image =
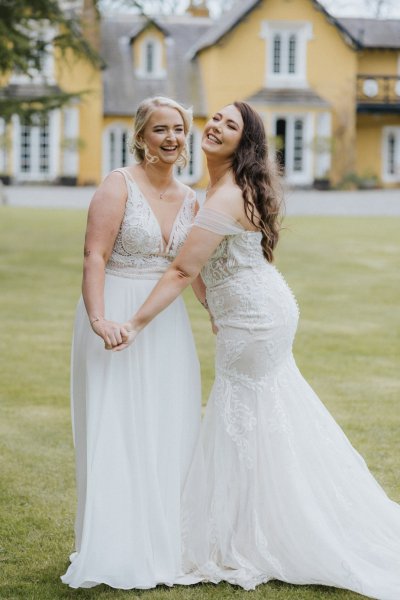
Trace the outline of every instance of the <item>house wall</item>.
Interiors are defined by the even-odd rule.
[[[101,177],[101,159],[102,151],[101,140],[103,115],[102,96],[102,86],[101,71],[83,60],[78,61],[73,57],[67,56],[67,60],[56,56],[56,79],[61,88],[67,92],[77,92],[83,90],[88,90],[77,105],[79,113],[79,158],[77,180],[78,185],[93,185],[98,183]]]
[[[312,38],[307,43],[307,79],[309,87],[330,104],[332,116],[333,157],[331,171],[331,178],[334,183],[340,180],[346,172],[355,169],[355,102],[357,63],[356,51],[346,43],[336,27],[329,22],[322,13],[315,9],[310,0],[295,0],[288,2],[281,0],[264,0],[231,32],[215,46],[203,50],[198,57],[201,67],[210,112],[236,99],[244,99],[265,87],[268,57],[265,40],[261,38],[261,21],[299,21],[312,23]]]

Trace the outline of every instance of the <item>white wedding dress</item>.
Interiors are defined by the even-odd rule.
[[[297,369],[292,353],[292,345],[298,321],[298,308],[294,297],[278,270],[264,259],[260,245],[261,233],[246,231],[228,216],[203,206],[196,217],[195,225],[226,235],[201,273],[207,287],[208,304],[218,326],[216,357],[216,377],[202,426],[201,437],[185,488],[183,520],[185,576],[181,583],[202,580],[217,582],[224,580],[248,590],[272,579],[298,584],[319,584],[349,589],[379,600],[400,600],[400,506],[390,500],[371,474],[365,463]]]
[[[103,341],[91,329],[82,298],[77,307],[72,354],[72,404],[77,476],[78,507],[75,529],[77,550],[71,557],[71,564],[61,580],[72,587],[91,587],[102,582],[116,588],[150,588],[162,583],[172,585],[181,571],[181,495],[199,429],[201,408],[199,367],[190,325],[182,298],[178,298],[145,329],[128,349],[115,353],[105,350]],[[195,196],[189,191],[176,218],[168,244],[163,241],[159,225],[148,203],[138,187],[122,169],[129,190],[125,214],[106,269],[105,288],[105,317],[122,323],[134,314],[178,252],[184,241],[195,214]]]

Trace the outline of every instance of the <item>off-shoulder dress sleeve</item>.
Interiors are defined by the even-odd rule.
[[[225,213],[203,206],[200,209],[195,218],[193,225],[221,235],[233,235],[244,232],[245,230],[241,224],[236,221],[233,217]]]

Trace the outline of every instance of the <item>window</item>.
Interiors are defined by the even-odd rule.
[[[273,65],[273,69],[274,73],[280,73],[281,71],[281,38],[280,34],[278,34],[274,36],[274,48]]]
[[[146,73],[150,75],[153,74],[155,65],[155,49],[154,44],[151,40],[146,43],[145,50],[145,69]]]
[[[58,163],[59,157],[58,150],[60,146],[60,111],[51,111],[48,115],[39,117],[33,122],[28,123],[14,115],[13,120],[14,125],[13,130],[13,151],[15,158],[13,171],[17,181],[47,181],[52,179],[58,175]]]
[[[400,182],[400,127],[396,126],[392,127],[383,127],[383,150],[382,179],[386,182]]]
[[[296,35],[292,33],[289,37],[288,60],[288,73],[293,74],[296,72],[296,48],[297,42]]]
[[[117,168],[127,166],[127,132],[119,129],[109,131],[109,159],[110,171]]]
[[[114,169],[127,166],[130,158],[128,149],[129,131],[124,124],[116,123],[109,126],[105,131],[103,135],[103,174],[105,175]]]
[[[140,59],[139,66],[136,72],[136,75],[141,78],[163,78],[167,75],[163,66],[163,45],[161,40],[151,35],[148,35],[139,46],[139,55]]]
[[[29,125],[25,123],[21,123],[20,134],[20,169],[22,173],[29,174],[45,174],[49,173],[49,127],[48,118],[42,118],[37,125]]]
[[[394,134],[390,133],[388,137],[388,174],[393,175],[395,175],[396,171],[396,163],[395,159],[396,149],[396,139]]]
[[[266,78],[265,85],[274,87],[306,87],[306,63],[307,41],[312,37],[312,28],[311,23],[306,22],[274,21],[263,21],[261,35],[266,41]]]
[[[287,35],[283,33],[274,35],[273,50],[273,72],[277,74],[296,74],[296,53],[297,41],[296,34]]]
[[[289,183],[304,185],[312,183],[313,176],[312,171],[312,165],[311,146],[308,141],[312,138],[313,128],[311,114],[297,115],[288,113],[286,114],[278,114],[273,117],[271,125],[271,131],[273,131],[273,144],[277,160],[285,177]]]
[[[197,181],[201,175],[202,160],[200,150],[200,145],[201,133],[194,127],[192,131],[189,135],[187,140],[188,160],[185,167],[177,167],[176,172],[178,177],[184,182],[189,184]]]
[[[45,20],[41,24],[37,24],[37,31],[30,30],[29,34],[32,40],[32,44],[36,46],[37,50],[38,64],[31,62],[27,73],[16,68],[11,76],[10,83],[14,84],[39,83],[47,83],[51,84],[55,83],[54,74],[54,52],[53,39],[56,33],[54,29],[48,25],[45,27]]]
[[[294,123],[294,141],[293,164],[293,170],[298,172],[303,170],[303,119],[296,119]]]

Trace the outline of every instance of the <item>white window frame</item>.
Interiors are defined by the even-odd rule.
[[[50,181],[55,180],[59,172],[60,125],[60,110],[55,110],[48,113],[48,125],[49,129],[48,146],[49,167],[47,172],[40,171],[39,166],[39,154],[33,147],[32,158],[33,169],[28,172],[22,172],[20,156],[21,148],[21,122],[18,116],[14,115],[12,119],[13,129],[13,154],[14,158],[13,171],[13,176],[17,182],[28,181]],[[32,125],[32,133],[36,142],[38,142],[38,127]]]
[[[400,126],[387,126],[383,127],[382,136],[382,180],[386,183],[400,183]],[[388,145],[390,136],[394,136],[394,173],[390,173],[390,162],[389,149]]]
[[[271,126],[269,129],[275,135],[277,121],[283,118],[286,122],[286,132],[285,149],[286,153],[285,168],[285,178],[288,183],[299,185],[311,185],[313,182],[312,142],[314,130],[314,122],[312,117],[312,113],[304,112],[300,113],[284,112],[279,112],[271,114]],[[303,135],[302,154],[303,167],[301,171],[294,170],[294,134],[295,122],[302,119],[303,125]]]
[[[55,62],[54,59],[54,48],[52,42],[56,33],[55,27],[50,27],[48,23],[43,22],[36,26],[36,32],[34,29],[30,32],[32,37],[34,36],[43,40],[46,44],[46,51],[43,58],[43,63],[41,69],[30,68],[28,73],[21,73],[15,72],[11,74],[10,81],[11,84],[29,84],[36,83],[40,84],[44,83],[53,85],[56,83],[54,69]]]
[[[159,39],[152,35],[148,35],[141,41],[140,48],[140,63],[139,68],[136,73],[138,77],[148,79],[161,79],[166,77],[166,71],[162,68],[163,58],[163,45]],[[150,43],[153,47],[153,55],[154,67],[150,73],[147,68],[147,47]]]
[[[133,155],[130,154],[128,146],[131,135],[131,131],[125,123],[116,121],[109,124],[103,131],[103,143],[102,147],[103,151],[103,177],[113,170],[121,167],[130,165],[134,162]],[[111,153],[111,133],[116,136],[119,147],[118,153],[122,151],[123,136],[126,135],[126,161],[124,165],[122,160],[118,161],[116,156],[114,161],[112,160]]]
[[[266,54],[265,85],[274,88],[304,88],[308,87],[307,76],[307,43],[312,37],[312,23],[303,21],[277,21],[263,21],[261,24],[261,30],[260,37],[266,41]],[[296,43],[295,60],[295,70],[293,73],[289,72],[289,51],[291,36],[295,36]],[[277,36],[280,38],[280,72],[274,72],[275,60],[274,44]]]
[[[187,144],[189,159],[187,165],[176,169],[177,177],[184,183],[189,185],[197,182],[201,178],[202,172],[202,164],[201,141],[202,132],[197,127],[193,126],[187,138]]]

